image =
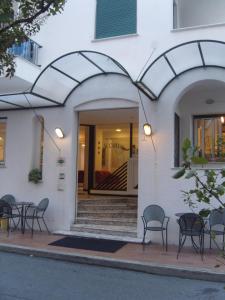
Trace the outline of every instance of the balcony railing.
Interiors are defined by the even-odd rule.
[[[34,64],[38,65],[38,53],[41,46],[32,40],[28,40],[19,45],[13,45],[10,49],[9,47],[8,52],[14,55],[14,56],[18,56],[22,57],[27,60]]]

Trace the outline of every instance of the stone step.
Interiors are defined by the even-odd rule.
[[[83,204],[79,203],[78,207],[78,211],[95,211],[116,210],[135,211],[137,210],[137,205],[135,204],[94,204]]]
[[[82,224],[99,225],[107,225],[124,226],[137,226],[137,219],[135,218],[130,218],[125,220],[123,219],[113,218],[115,219],[109,218],[98,218],[88,217],[90,218],[82,217],[78,217],[75,222],[75,224]]]
[[[71,226],[71,230],[74,232],[80,232],[91,233],[109,235],[113,236],[132,237],[137,237],[137,231],[135,226],[131,227],[132,226],[107,226],[97,225],[79,224],[74,224]]]
[[[88,199],[88,198],[86,199],[82,199],[78,200],[78,205],[81,204],[90,204],[94,205],[99,204],[136,204],[137,206],[137,198],[98,198],[94,199],[92,198]]]
[[[134,211],[119,210],[115,210],[111,211],[106,210],[101,212],[97,211],[82,211],[78,210],[78,212],[77,216],[79,217],[83,217],[90,218],[88,217],[105,218],[125,218],[123,219],[132,218],[137,218],[137,213],[136,211],[132,212]]]
[[[132,243],[140,243],[142,242],[142,238],[135,237],[119,236],[115,235],[111,235],[103,234],[104,233],[99,234],[87,232],[78,231],[68,230],[60,230],[58,231],[54,231],[53,233],[57,235],[81,237],[92,238],[112,240],[116,240],[121,241]]]

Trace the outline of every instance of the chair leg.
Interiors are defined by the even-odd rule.
[[[15,224],[15,228],[16,230],[19,225],[20,221],[20,217],[18,217],[18,219],[17,224],[13,223]]]
[[[210,249],[212,249],[212,239],[211,234],[212,234],[211,230],[211,226],[210,228]]]
[[[223,233],[223,244],[222,248],[224,252],[224,250],[225,244],[224,246],[225,240],[225,233]]]
[[[204,235],[203,233],[200,237],[200,252],[201,258],[203,261],[204,247]]]
[[[181,234],[179,231],[179,242],[177,256],[177,260],[181,249]]]
[[[42,233],[42,231],[39,220],[37,217],[37,222],[40,230]]]
[[[46,223],[44,219],[44,217],[42,217],[43,222],[47,230],[48,234],[50,234],[49,230]]]
[[[144,228],[144,232],[143,237],[142,244],[145,244],[145,238],[147,230]]]
[[[34,216],[32,219],[32,223],[31,234],[33,238],[33,234],[34,220]]]
[[[10,218],[10,223],[11,225],[11,220],[12,220],[14,227],[15,230],[16,228],[16,226],[14,218],[12,218],[14,217]]]
[[[9,237],[10,223],[10,219],[8,217],[7,219],[7,237]]]
[[[178,259],[179,254],[186,240],[186,236],[184,236],[183,242],[182,239],[183,238],[182,234],[180,234],[179,241],[179,245],[178,249],[177,258]]]
[[[164,237],[163,230],[161,232],[162,238],[163,248],[164,250],[165,245],[164,241]]]
[[[168,249],[168,236],[167,227],[166,230],[166,252]]]

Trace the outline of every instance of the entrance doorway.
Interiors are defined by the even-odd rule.
[[[137,195],[138,185],[138,109],[121,109],[119,110],[86,111],[79,113],[79,136],[78,159],[78,195],[84,194],[121,195]]]
[[[138,108],[133,108],[129,109],[117,109],[79,112],[79,139],[77,168],[78,176],[77,210],[75,223],[72,227],[72,231],[98,234],[101,233],[109,235],[128,237],[136,237],[137,233],[137,207],[138,185]]]

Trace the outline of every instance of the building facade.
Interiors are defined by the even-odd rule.
[[[190,210],[183,202],[181,191],[189,187],[191,182],[184,180],[175,180],[171,177],[182,162],[181,148],[182,140],[187,137],[198,147],[200,155],[207,157],[210,162],[207,167],[219,169],[224,167],[223,157],[219,154],[217,142],[219,136],[223,141],[225,130],[222,118],[225,113],[224,95],[225,89],[225,1],[181,0],[120,0],[116,1],[100,0],[68,1],[62,14],[48,19],[32,42],[15,49],[17,67],[14,79],[0,78],[0,172],[1,194],[14,194],[18,200],[31,200],[36,202],[45,197],[50,198],[50,206],[47,212],[47,220],[50,228],[54,231],[59,230],[70,231],[78,216],[78,195],[96,195],[127,198],[137,197],[137,237],[141,239],[143,232],[141,216],[145,207],[150,204],[159,204],[170,218],[169,227],[169,243],[176,243],[178,239],[178,229],[175,213]],[[42,178],[40,183],[36,184],[28,181],[29,171],[36,168],[41,170]],[[152,137],[146,137],[143,130],[144,123],[150,123],[152,128]],[[63,139],[55,137],[55,128],[61,128],[65,135]],[[155,235],[156,240],[161,238]]]

